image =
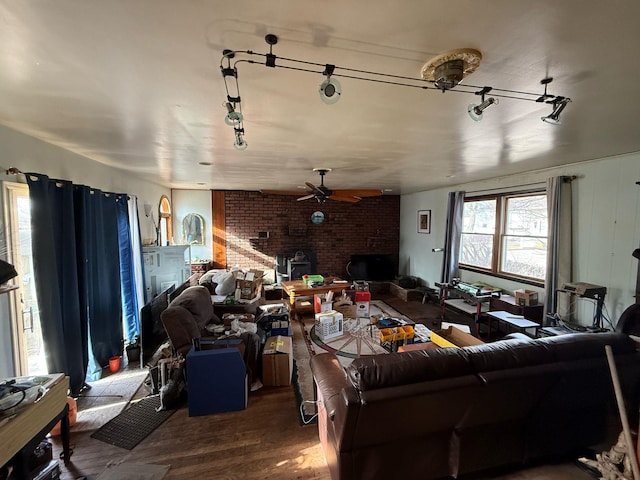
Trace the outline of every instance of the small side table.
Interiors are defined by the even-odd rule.
[[[539,324],[530,320],[524,318],[523,316],[514,314],[506,311],[488,311],[486,314],[488,318],[488,334],[490,337],[492,320],[498,320],[499,323],[504,323],[513,330],[523,333],[533,338],[537,337],[537,331],[540,326]]]

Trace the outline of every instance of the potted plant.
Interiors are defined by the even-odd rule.
[[[125,345],[125,350],[127,358],[129,364],[139,361],[141,352],[139,337],[140,336],[136,335]]]

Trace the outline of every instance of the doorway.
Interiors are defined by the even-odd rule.
[[[17,376],[46,374],[47,370],[34,278],[31,243],[31,224],[29,190],[28,185],[10,182],[3,182],[3,197],[5,209],[6,240],[8,261],[14,265],[18,274],[16,281],[19,288],[11,298],[10,309],[14,364]]]

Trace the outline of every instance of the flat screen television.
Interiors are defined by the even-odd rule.
[[[351,256],[351,260],[347,266],[347,272],[352,280],[388,281],[395,279],[395,265],[390,255],[378,254],[359,254]]]
[[[172,285],[164,290],[158,295],[151,299],[147,304],[142,307],[140,314],[140,328],[141,332],[140,336],[141,350],[141,367],[146,366],[160,346],[168,340],[168,337],[161,320],[161,314],[167,307],[170,302],[169,298],[176,287]]]

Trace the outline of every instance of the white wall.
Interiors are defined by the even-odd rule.
[[[163,186],[149,182],[128,172],[118,170],[17,132],[0,125],[0,181],[24,182],[24,177],[4,174],[9,167],[15,167],[24,172],[31,172],[44,174],[50,177],[88,185],[106,191],[132,194],[138,196],[138,202],[141,232],[142,237],[155,237],[152,224],[148,222],[144,214],[144,202],[157,205],[162,194],[170,195],[170,190]],[[8,298],[15,293],[0,295],[0,378],[15,375],[9,318]],[[4,231],[4,217],[1,215],[2,226],[0,232]]]
[[[174,242],[178,244],[184,244],[182,222],[185,216],[190,213],[195,213],[201,215],[204,219],[205,246],[193,245],[191,248],[191,258],[193,262],[197,259],[204,260],[211,260],[213,256],[212,221],[212,194],[210,190],[188,190],[174,189],[172,192],[172,204],[173,220]]]
[[[441,279],[443,253],[432,253],[432,248],[443,248],[448,191],[465,190],[470,195],[475,191],[543,182],[550,176],[573,175],[578,177],[573,183],[574,233],[574,280],[606,286],[608,290],[605,300],[609,318],[615,323],[624,310],[635,302],[634,296],[638,261],[630,255],[640,244],[640,187],[635,182],[640,181],[640,153],[635,153],[535,172],[406,195],[401,196],[400,274],[419,276],[428,286]],[[461,280],[469,282],[482,281],[509,291],[524,286],[515,282],[463,270]],[[432,234],[417,234],[417,210],[432,209]],[[590,324],[590,319],[579,318],[582,323]],[[530,286],[525,288],[543,291]]]

